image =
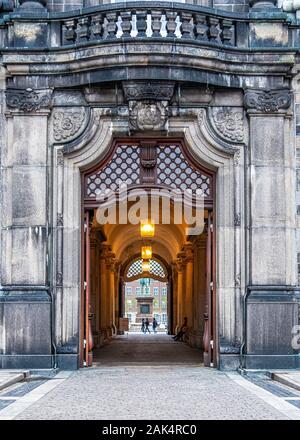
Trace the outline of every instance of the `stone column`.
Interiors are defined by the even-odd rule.
[[[172,262],[172,296],[171,296],[173,304],[172,305],[173,313],[172,320],[173,324],[172,328],[169,329],[170,332],[174,333],[175,329],[178,324],[178,277],[177,266],[176,262]]]
[[[292,115],[289,111],[291,100],[291,94],[288,88],[272,90],[248,89],[245,93],[245,103],[248,113],[250,128],[250,141],[248,162],[249,202],[248,212],[249,238],[249,279],[247,309],[247,349],[249,355],[257,355],[249,360],[249,368],[264,365],[266,355],[283,355],[280,359],[283,369],[286,362],[293,361],[291,342],[291,330],[296,321],[296,309],[293,299],[293,288],[296,284],[296,251],[295,174],[294,141]]]
[[[184,314],[188,319],[188,325],[193,332],[193,309],[194,305],[193,272],[193,252],[192,245],[190,244],[185,246],[184,246],[183,250],[185,254],[184,261],[185,265],[184,276],[185,274],[184,289],[185,293],[184,298]]]
[[[178,328],[182,325],[183,319],[183,302],[184,298],[183,297],[183,267],[182,263],[180,259],[176,260],[177,266],[177,312],[175,332],[176,332]]]
[[[100,321],[101,333],[103,333],[104,338],[106,337],[107,325],[108,327],[107,318],[107,276],[106,271],[107,273],[106,260],[106,246],[102,244],[100,258],[100,263],[99,267],[100,271]]]
[[[52,364],[51,351],[51,304],[52,292],[50,284],[49,262],[51,233],[49,227],[50,214],[49,210],[47,185],[49,160],[47,122],[49,117],[52,90],[8,89],[6,93],[7,143],[2,145],[1,154],[1,183],[2,203],[5,208],[1,210],[1,232],[2,246],[0,271],[2,290],[8,292],[4,307],[5,322],[10,323],[5,333],[3,354],[27,354],[33,357],[38,354],[37,363],[32,360],[31,365],[50,368]],[[17,367],[18,358],[22,364],[21,356],[12,359],[13,364],[3,364],[3,368]]]

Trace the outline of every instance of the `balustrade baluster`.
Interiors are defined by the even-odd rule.
[[[122,37],[125,38],[131,37],[132,24],[131,19],[132,21],[132,16],[131,12],[121,12],[120,14],[122,21],[121,25],[122,33],[123,31]]]
[[[175,21],[177,17],[177,12],[166,11],[166,16],[167,24],[166,22],[167,36],[169,38],[173,38],[176,36],[175,33],[177,25],[176,21]]]
[[[64,35],[64,40],[66,40],[68,42],[75,42],[76,36],[76,30],[75,32],[76,24],[77,24],[75,20],[73,18],[72,20],[68,20],[64,22],[64,28],[65,26],[63,37]]]
[[[194,20],[195,22],[195,29],[196,39],[199,40],[208,40],[208,36],[207,34],[208,30],[207,21],[207,17],[204,15],[199,14],[195,14]]]
[[[181,11],[180,16],[181,21],[180,30],[182,34],[182,38],[189,39],[194,38],[194,34],[193,29],[194,27],[192,23],[192,14],[190,13],[182,12]]]
[[[218,27],[219,23],[219,19],[218,18],[210,17],[208,18],[209,24],[209,37],[210,41],[217,42],[220,32],[219,28]]]
[[[151,24],[152,32],[152,37],[161,37],[161,23],[162,11],[155,11],[151,12]]]
[[[147,23],[147,11],[143,11],[137,10],[136,13],[136,21],[137,37],[140,38],[146,37]]]
[[[220,37],[223,43],[227,45],[232,45],[233,29],[232,27],[233,25],[232,21],[227,19],[223,19],[221,23],[221,32]]]
[[[91,33],[91,37],[95,39],[100,39],[103,34],[103,18],[102,14],[98,14],[94,16],[93,16],[91,20],[91,24],[90,29]]]
[[[76,30],[77,37],[77,41],[80,42],[87,41],[89,40],[90,32],[89,25],[90,27],[90,18],[88,17],[83,17],[78,19],[78,22]]]
[[[112,13],[107,13],[106,16],[107,22],[105,27],[107,32],[107,34],[106,38],[108,39],[112,39],[116,38],[117,28],[117,23],[118,17],[116,12],[110,12]]]

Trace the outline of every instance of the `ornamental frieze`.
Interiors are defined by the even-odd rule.
[[[266,90],[260,89],[246,89],[244,97],[245,106],[247,109],[259,111],[266,113],[275,113],[280,110],[284,110],[289,108],[291,104],[291,91],[287,88],[283,88],[281,89],[270,89]]]
[[[52,89],[44,89],[34,90],[30,88],[25,89],[6,89],[6,103],[8,108],[22,111],[27,112],[33,112],[42,109],[50,107],[51,103]]]

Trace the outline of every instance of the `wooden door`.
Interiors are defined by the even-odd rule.
[[[214,281],[214,242],[213,219],[212,212],[209,212],[207,222],[206,252],[206,300],[204,318],[205,325],[204,326],[204,335],[203,339],[204,351],[204,365],[208,367],[215,367],[215,337],[214,316],[215,312],[214,295],[214,288],[215,290]]]
[[[92,350],[93,348],[93,339],[91,321],[92,317],[90,311],[90,288],[91,284],[90,279],[91,275],[90,270],[90,215],[89,211],[85,211],[84,216],[84,270],[83,293],[83,366],[92,366],[93,354]]]

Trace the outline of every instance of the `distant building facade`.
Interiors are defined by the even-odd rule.
[[[168,306],[167,301],[168,295],[167,288],[167,284],[156,280],[146,279],[148,281],[144,284],[142,279],[134,281],[125,284],[125,314],[129,319],[130,328],[133,330],[139,330],[141,325],[141,320],[144,318],[148,318],[152,324],[153,318],[155,318],[159,324],[162,324],[161,329],[165,329],[167,327],[168,319]]]

